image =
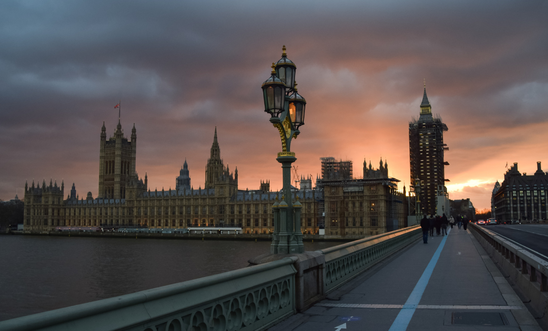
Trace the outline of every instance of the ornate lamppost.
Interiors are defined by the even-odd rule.
[[[415,211],[418,223],[420,224],[420,222],[422,218],[421,211],[422,213],[421,206],[420,198],[421,190],[421,180],[418,178],[416,178],[415,181],[415,193],[416,197],[415,202]]]
[[[304,125],[304,120],[306,101],[297,91],[295,79],[296,67],[294,63],[287,58],[285,45],[284,44],[282,57],[277,63],[273,63],[271,75],[262,85],[265,111],[271,115],[270,122],[279,130],[283,152],[278,153],[277,161],[282,164],[283,174],[283,196],[280,202],[276,202],[273,207],[274,223],[274,230],[271,248],[271,254],[295,254],[304,252],[301,228],[301,205],[297,198],[293,202],[291,190],[291,164],[296,161],[295,153],[290,151],[291,141],[299,135],[299,127]]]

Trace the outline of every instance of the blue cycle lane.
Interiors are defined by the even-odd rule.
[[[480,323],[486,323],[481,318],[488,316],[500,317],[505,323],[505,330],[520,330],[510,313],[511,309],[522,309],[507,304],[478,250],[477,245],[469,232],[455,227],[448,235],[430,237],[427,244],[419,242],[408,247],[370,272],[365,273],[341,288],[339,294],[318,303],[302,314],[298,314],[270,329],[275,330],[315,331],[326,330],[340,331],[345,330],[455,330],[455,316],[469,316],[480,317]],[[458,325],[460,331],[487,327],[486,325]]]

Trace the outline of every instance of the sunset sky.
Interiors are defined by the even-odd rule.
[[[400,190],[409,185],[408,123],[419,115],[424,79],[433,113],[440,116],[449,129],[445,134],[448,187],[451,199],[470,198],[477,209],[490,208],[490,198],[494,183],[503,179],[507,164],[519,163],[519,171],[533,174],[538,160],[548,172],[548,2],[543,0],[497,1],[269,1],[96,1],[2,0],[0,4],[0,199],[23,198],[25,181],[65,183],[65,197],[74,182],[80,198],[90,192],[97,197],[100,128],[105,121],[108,136],[113,135],[118,119],[117,102],[122,101],[121,123],[127,137],[134,123],[137,131],[137,172],[142,178],[147,172],[150,190],[172,188],[186,158],[194,188],[202,187],[215,127],[225,165],[239,169],[239,188],[259,189],[260,180],[270,180],[273,191],[281,188],[281,165],[274,159],[281,149],[280,138],[263,109],[261,85],[269,76],[271,63],[280,59],[284,44],[289,58],[296,63],[299,92],[308,100],[305,122],[300,135],[292,144],[299,176],[316,175],[320,172],[320,156],[353,161],[355,177],[361,178],[364,158],[377,169],[380,158],[387,161],[390,175],[400,180]]]

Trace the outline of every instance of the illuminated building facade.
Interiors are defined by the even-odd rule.
[[[90,191],[85,197],[78,197],[74,183],[69,194],[65,198],[64,183],[59,186],[55,182],[25,185],[24,228],[32,232],[51,231],[59,226],[114,227],[183,228],[196,226],[205,227],[241,227],[244,233],[267,234],[273,232],[273,204],[282,197],[280,192],[271,192],[269,180],[261,181],[257,190],[238,190],[238,170],[231,172],[223,162],[216,129],[205,171],[205,188],[193,189],[190,185],[190,174],[186,160],[176,180],[176,189],[151,191],[148,187],[147,175],[144,179],[139,178],[135,170],[137,129],[132,128],[131,139],[125,139],[120,122],[112,137],[107,141],[105,125],[101,128],[100,150],[99,196],[95,199]],[[314,188],[312,184],[312,178],[301,178],[300,188],[292,190],[292,195],[297,195],[302,206],[301,217],[303,234],[318,234],[319,222],[326,228],[325,235],[373,235],[405,226],[404,194],[395,191],[398,180],[388,177],[388,166],[381,161],[378,171],[364,164],[364,179],[351,179],[352,164],[348,160],[335,165],[332,158],[327,158],[328,165],[322,165],[326,177],[318,180]]]
[[[99,196],[94,199],[90,191],[85,198],[77,196],[74,184],[70,194],[64,200],[64,183],[59,186],[55,183],[37,185],[33,182],[31,186],[25,183],[25,207],[24,220],[25,230],[34,231],[50,231],[59,226],[182,228],[193,226],[229,226],[242,227],[244,233],[269,234],[273,229],[272,205],[279,196],[278,192],[269,192],[269,181],[262,181],[258,190],[238,190],[238,170],[232,174],[221,158],[216,129],[209,159],[206,166],[205,188],[194,189],[190,187],[190,179],[187,161],[176,180],[176,190],[149,191],[147,177],[140,179],[135,171],[136,151],[136,128],[132,129],[131,140],[124,137],[121,124],[119,123],[111,139],[106,140],[106,130],[104,123],[101,130],[100,152]],[[308,188],[295,191],[302,205],[303,233],[317,233],[317,216],[316,190]]]
[[[422,101],[420,107],[420,116],[418,120],[414,120],[409,123],[410,168],[411,187],[415,187],[419,182],[421,186],[419,198],[421,203],[422,214],[434,215],[449,214],[449,201],[445,182],[444,165],[449,165],[444,160],[444,151],[448,149],[443,141],[443,132],[448,130],[447,126],[442,122],[441,118],[433,116],[430,103],[427,96],[425,87]]]
[[[379,168],[375,169],[364,161],[362,179],[355,179],[341,174],[340,169],[352,169],[351,161],[341,161],[341,167],[337,166],[332,167],[334,158],[322,158],[322,169],[333,169],[334,174],[329,171],[322,172],[322,178],[318,180],[317,185],[323,193],[320,202],[319,209],[323,211],[319,222],[325,226],[325,235],[339,235],[343,236],[352,235],[375,235],[407,226],[406,220],[407,214],[407,200],[404,192],[397,192],[398,179],[388,177],[388,165],[380,161]],[[324,167],[323,162],[329,162],[328,166]],[[347,174],[346,170],[341,173]]]
[[[548,194],[548,176],[541,168],[541,163],[537,162],[537,171],[532,175],[523,174],[518,171],[518,164],[516,163],[505,173],[504,180],[497,189],[493,191],[493,202],[494,206],[492,213],[499,222],[530,222],[536,220],[547,220],[547,213],[546,198]]]

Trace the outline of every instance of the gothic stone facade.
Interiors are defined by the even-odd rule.
[[[25,205],[24,222],[26,230],[38,232],[51,231],[58,226],[91,226],[170,228],[182,228],[194,226],[238,226],[243,228],[244,233],[266,234],[273,231],[273,223],[272,206],[280,193],[266,191],[266,182],[262,183],[260,190],[238,190],[238,171],[230,173],[228,166],[224,166],[220,153],[216,129],[210,156],[206,168],[206,187],[197,189],[189,188],[188,168],[187,163],[180,175],[188,178],[185,183],[176,182],[176,190],[149,191],[147,178],[139,179],[135,170],[136,130],[133,126],[131,140],[125,139],[120,122],[113,136],[107,141],[104,124],[101,132],[99,188],[99,196],[95,199],[89,192],[86,198],[77,197],[74,185],[70,194],[64,199],[64,183],[59,186],[55,183],[25,186]],[[294,191],[302,204],[302,233],[317,233],[317,191],[309,189]]]
[[[74,186],[65,200],[64,183],[59,186],[55,183],[25,186],[25,206],[24,219],[25,229],[33,232],[52,231],[58,226],[180,228],[196,226],[229,226],[242,227],[244,233],[265,234],[273,232],[273,222],[272,205],[282,197],[279,192],[270,192],[268,181],[262,181],[259,190],[238,190],[238,170],[231,172],[222,160],[216,130],[205,172],[205,188],[191,189],[187,162],[176,180],[176,190],[149,191],[147,177],[140,179],[135,171],[136,145],[136,128],[132,129],[131,139],[125,139],[120,123],[113,136],[107,141],[104,124],[101,132],[100,155],[99,196],[95,199],[90,192],[85,197],[79,197]],[[310,183],[292,191],[303,205],[301,215],[302,233],[317,234],[320,224],[325,227],[327,235],[368,235],[381,233],[404,226],[405,214],[401,194],[395,192],[395,179],[388,178],[386,164],[381,164],[379,171],[364,167],[364,180],[324,180],[314,189]]]
[[[407,200],[404,193],[397,191],[397,179],[388,177],[388,165],[381,160],[378,169],[374,169],[364,161],[363,168],[363,179],[355,179],[335,176],[328,173],[322,174],[323,178],[318,180],[318,186],[324,194],[319,207],[323,215],[321,222],[325,227],[325,235],[375,235],[407,226]],[[332,158],[323,158],[331,163]],[[352,168],[351,164],[347,168]]]

